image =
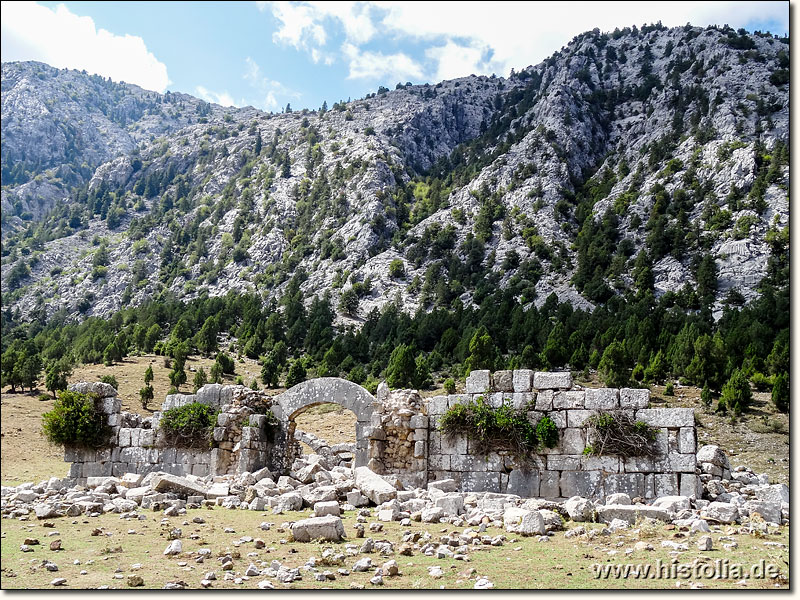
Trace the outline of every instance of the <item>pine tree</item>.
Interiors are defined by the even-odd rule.
[[[386,371],[386,381],[389,387],[393,389],[405,388],[411,386],[416,372],[416,362],[412,348],[404,344],[401,344],[392,351]]]
[[[615,388],[624,387],[627,385],[629,380],[624,347],[622,343],[618,341],[614,341],[607,347],[602,356],[598,369],[601,378],[607,386]]]
[[[153,381],[154,377],[153,368],[152,370],[152,365],[148,365],[148,367],[144,375],[144,381],[145,385],[148,385]]]

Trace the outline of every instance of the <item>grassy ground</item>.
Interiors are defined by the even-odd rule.
[[[117,589],[126,589],[128,574],[142,575],[146,588],[160,588],[167,582],[182,581],[195,589],[206,572],[215,570],[218,579],[212,583],[214,589],[237,588],[255,589],[265,577],[255,576],[238,584],[224,579],[218,557],[235,551],[233,573],[241,578],[250,563],[279,561],[290,568],[303,566],[312,555],[319,559],[325,546],[346,554],[345,543],[363,543],[353,537],[340,544],[281,542],[288,539],[288,531],[279,531],[280,524],[309,516],[309,511],[281,515],[216,508],[189,511],[187,516],[164,518],[162,514],[145,511],[148,521],[122,520],[112,513],[97,518],[53,519],[55,528],[45,528],[41,522],[2,521],[2,588],[48,588],[54,577],[66,577],[68,588],[95,588],[104,584]],[[625,549],[632,548],[637,538],[627,531],[594,538],[567,538],[559,531],[545,545],[534,537],[518,538],[499,529],[488,528],[484,535],[506,534],[510,539],[501,547],[480,546],[468,554],[469,562],[433,558],[422,555],[381,557],[373,552],[370,556],[377,565],[393,557],[400,564],[401,576],[384,578],[384,589],[430,588],[472,589],[477,576],[487,576],[496,588],[585,589],[675,589],[677,579],[595,579],[593,565],[624,563],[657,565],[658,560],[669,566],[673,558],[671,550],[661,547],[661,538],[687,544],[691,550],[677,554],[679,564],[725,559],[749,568],[762,559],[777,566],[782,575],[778,580],[735,579],[701,580],[706,588],[786,589],[788,585],[788,548],[765,547],[765,542],[777,542],[788,546],[788,527],[782,527],[779,533],[759,537],[727,531],[713,535],[715,551],[703,552],[696,550],[697,534],[690,535],[656,526],[645,540],[654,547],[654,551],[637,551],[626,558]],[[287,585],[273,581],[277,588],[348,588],[353,582],[369,588],[373,570],[336,577],[336,581],[318,582],[307,572],[299,582]],[[427,531],[435,538],[455,530],[452,526],[414,523],[405,528],[396,522],[384,524],[384,531],[371,535],[376,541],[389,540],[398,548],[404,532]],[[164,558],[163,551],[168,544],[167,532],[177,526],[183,530],[183,555]],[[366,555],[347,556],[345,564],[318,568],[336,573],[338,568],[351,569],[356,560]],[[734,551],[723,550],[721,536],[732,534],[740,546]],[[20,546],[28,536],[41,541],[31,553],[21,553]],[[267,548],[256,550],[252,541],[237,545],[242,535],[263,539]],[[210,548],[211,554],[202,565],[194,562],[199,549]],[[345,515],[345,532],[352,537],[355,512]],[[445,573],[439,580],[430,576],[426,567],[439,565]],[[48,549],[53,539],[63,539],[63,550],[56,553]],[[47,558],[59,566],[57,573],[47,571],[41,564]],[[262,531],[258,525],[265,521],[276,524],[270,531]],[[188,523],[194,516],[203,516],[205,524]],[[687,588],[696,579],[680,579],[681,586]],[[107,535],[91,536],[92,529],[101,528]],[[225,527],[232,527],[236,533],[223,533]],[[598,529],[603,526],[592,524],[587,529]],[[115,578],[117,568],[122,579]]]

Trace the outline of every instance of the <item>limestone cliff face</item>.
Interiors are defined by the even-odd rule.
[[[749,301],[766,273],[772,237],[788,224],[788,40],[716,29],[651,27],[608,34],[588,31],[549,59],[507,78],[474,76],[435,84],[403,87],[321,111],[267,114],[252,108],[224,109],[181,94],[164,96],[35,63],[3,64],[3,304],[26,311],[42,300],[49,312],[62,308],[103,315],[167,291],[188,300],[201,293],[220,296],[231,290],[259,291],[265,299],[281,294],[289,277],[302,268],[306,294],[357,295],[341,319],[364,317],[372,308],[399,298],[407,310],[474,300],[482,285],[510,287],[524,299],[541,304],[552,292],[587,309],[635,283],[636,256],[647,249],[658,295],[695,283],[701,259],[710,255],[718,273],[717,304],[734,289]],[[8,284],[11,267],[24,260],[31,274]],[[33,254],[22,233],[47,228]],[[108,264],[99,265],[95,255],[105,247]],[[399,259],[403,274],[388,266]]]

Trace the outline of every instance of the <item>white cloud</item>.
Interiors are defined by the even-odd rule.
[[[660,21],[666,26],[722,24],[728,23],[736,27],[752,21],[772,21],[779,24],[779,33],[788,32],[789,11],[787,2],[691,1],[608,2],[468,2],[461,3],[376,1],[372,2],[257,2],[260,11],[270,11],[280,24],[272,38],[275,42],[307,51],[314,62],[333,63],[333,54],[325,54],[324,49],[339,27],[345,39],[341,50],[350,64],[350,78],[373,77],[404,70],[416,74],[421,67],[406,53],[386,54],[360,47],[381,38],[417,46],[426,56],[425,74],[434,79],[493,73],[507,75],[512,68],[519,69],[539,62],[570,41],[574,36],[597,27],[605,31]],[[388,60],[389,64],[380,65],[381,60]]]
[[[411,79],[419,79],[423,77],[423,70],[419,64],[404,53],[397,53],[389,55],[378,52],[368,51],[363,51],[353,44],[345,43],[342,47],[343,53],[349,61],[349,70],[348,79],[382,79],[392,81],[405,81]]]
[[[487,69],[487,63],[485,57],[488,51],[488,47],[473,47],[460,45],[448,40],[445,45],[428,48],[425,52],[426,56],[434,61],[437,67],[434,79],[439,80],[453,79],[471,74],[485,73]]]
[[[245,103],[236,103],[231,95],[227,91],[219,92],[215,92],[206,88],[203,86],[198,85],[195,90],[198,97],[208,102],[214,103],[226,107],[237,107],[241,106]]]
[[[734,2],[652,1],[648,2],[461,2],[456,11],[449,3],[379,2],[374,3],[386,12],[380,24],[382,29],[399,37],[424,42],[447,40],[445,47],[432,54],[438,60],[437,71],[450,71],[455,65],[453,39],[469,40],[462,68],[481,66],[484,74],[495,72],[506,76],[512,67],[518,69],[537,63],[571,40],[574,36],[597,27],[606,32],[621,27],[661,21],[666,26],[679,26],[690,22],[696,25],[745,23],[751,20],[773,19],[788,26],[788,4],[784,2]],[[468,54],[475,49],[484,47],[491,50],[491,60],[477,61]],[[460,76],[471,74],[465,70]]]
[[[260,100],[254,103],[253,106],[266,110],[275,110],[282,106],[281,102],[278,100],[278,96],[288,97],[294,99],[299,98],[300,94],[289,89],[279,82],[268,78],[263,74],[259,65],[249,55],[245,60],[246,69],[243,78],[259,96]]]
[[[59,68],[69,68],[88,71],[120,81],[136,84],[146,89],[163,92],[170,83],[166,67],[147,48],[141,37],[129,35],[117,35],[104,29],[97,29],[92,18],[75,15],[61,3],[53,10],[33,2],[10,2],[2,1],[1,44],[2,61],[38,60]]]

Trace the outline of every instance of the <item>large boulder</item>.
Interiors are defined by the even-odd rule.
[[[589,500],[579,496],[575,496],[568,499],[565,503],[565,509],[572,520],[576,522],[583,522],[592,521],[595,510],[593,503]]]
[[[767,522],[780,524],[782,516],[781,513],[781,504],[779,503],[756,500],[752,500],[745,503],[744,508],[752,519],[755,513],[757,513]]]
[[[355,484],[361,493],[375,504],[379,505],[396,497],[397,491],[394,487],[367,467],[363,466],[356,468],[354,472]]]
[[[321,517],[314,517],[295,522],[291,527],[292,534],[296,542],[308,542],[314,540],[332,541],[337,542],[342,540],[345,535],[344,527],[341,518],[332,515]]]
[[[756,497],[760,500],[767,502],[780,503],[784,502],[788,503],[790,498],[788,485],[783,484],[777,484],[771,485],[756,490]]]
[[[716,521],[720,523],[735,523],[739,517],[738,507],[734,504],[725,502],[711,502],[704,510],[705,518]]]
[[[531,535],[544,535],[546,530],[544,520],[539,512],[524,509],[517,507],[511,507],[505,510],[503,517],[504,528],[510,532],[520,534],[524,536]]]

